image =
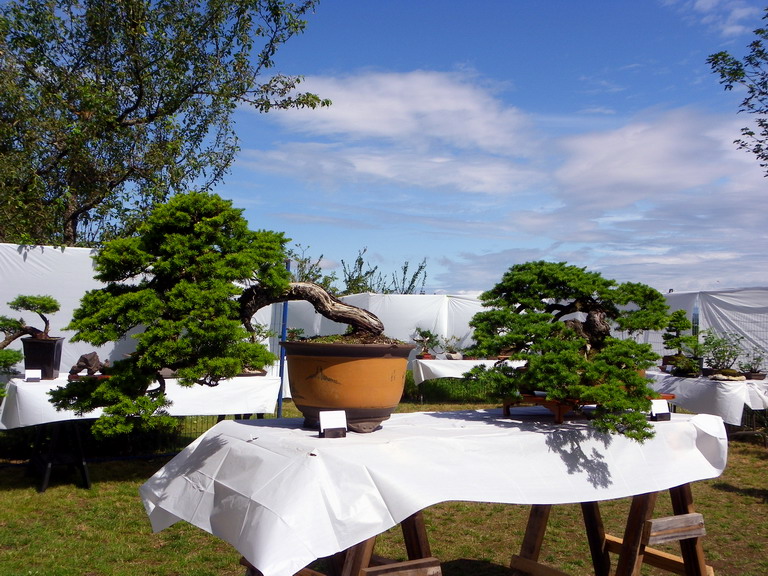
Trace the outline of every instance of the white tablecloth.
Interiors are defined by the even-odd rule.
[[[705,378],[681,378],[657,371],[649,371],[647,374],[654,390],[660,393],[675,394],[675,399],[671,403],[692,412],[700,414],[711,414],[719,416],[728,424],[741,425],[744,405],[756,410],[768,409],[768,380],[722,381]]]
[[[280,379],[276,377],[258,376],[247,376],[224,381],[215,387],[200,386],[186,387],[180,386],[175,379],[166,379],[166,394],[172,403],[167,410],[173,416],[195,415],[210,415],[256,413],[274,413],[280,385]],[[19,379],[11,379],[6,388],[7,395],[0,406],[0,429],[10,429],[47,423],[77,419],[76,413],[69,411],[57,411],[50,401],[49,390],[66,385],[66,377],[61,377],[55,380],[29,382]],[[101,413],[100,409],[83,416],[85,418],[97,418]]]
[[[415,385],[417,385],[426,380],[438,378],[462,378],[464,374],[470,371],[473,367],[481,365],[492,367],[498,360],[421,360],[417,359],[413,361],[412,367]],[[521,366],[525,364],[525,361],[512,361],[512,365]]]
[[[346,438],[320,439],[317,432],[301,429],[301,419],[220,422],[178,455],[139,489],[154,530],[159,531],[183,519],[231,543],[252,564],[267,576],[289,576],[315,559],[336,553],[386,530],[412,514],[438,502],[454,500],[526,504],[551,504],[604,500],[663,490],[693,481],[715,477],[723,471],[727,457],[727,439],[721,418],[705,415],[674,415],[671,421],[654,423],[656,437],[642,445],[623,437],[598,434],[584,421],[571,421],[555,426],[548,411],[535,408],[513,410],[512,418],[503,418],[500,411],[396,414],[373,434],[350,434]]]

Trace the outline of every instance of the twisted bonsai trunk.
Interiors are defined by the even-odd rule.
[[[384,327],[379,318],[370,312],[361,308],[347,304],[329,293],[319,285],[308,282],[291,282],[286,290],[276,295],[270,294],[268,290],[259,285],[251,286],[244,290],[239,299],[242,323],[251,334],[255,333],[251,320],[255,313],[260,309],[270,304],[288,301],[305,300],[311,303],[316,311],[330,320],[351,325],[354,334],[363,334],[377,336],[383,333]]]

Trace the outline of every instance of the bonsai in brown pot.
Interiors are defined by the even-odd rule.
[[[318,313],[334,321],[347,324],[350,328],[346,334],[280,342],[286,353],[292,401],[305,417],[304,426],[318,428],[320,412],[327,410],[343,410],[346,414],[348,429],[361,433],[368,433],[378,429],[397,407],[403,394],[408,355],[415,346],[383,336],[384,326],[372,312],[345,303],[318,285],[307,282],[293,282],[280,294],[270,294],[267,288],[261,285],[248,287],[240,298],[243,323],[249,331],[254,329],[250,321],[257,310],[269,304],[282,301],[303,300],[310,302]]]

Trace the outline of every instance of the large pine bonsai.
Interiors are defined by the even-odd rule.
[[[619,284],[594,272],[566,264],[540,261],[512,266],[497,285],[479,297],[488,309],[475,315],[470,325],[474,327],[475,353],[489,357],[503,356],[526,361],[526,367],[519,371],[503,364],[490,369],[475,369],[473,375],[485,381],[502,398],[514,398],[525,392],[544,391],[548,398],[572,405],[576,409],[588,404],[598,404],[594,426],[602,431],[621,433],[641,441],[652,434],[645,415],[655,394],[638,371],[652,366],[658,357],[649,345],[614,337],[611,332],[618,330],[631,334],[645,329],[661,329],[667,325],[667,305],[663,295],[651,287],[636,283]]]
[[[71,409],[80,414],[102,407],[104,414],[92,428],[98,436],[131,431],[136,426],[155,428],[174,424],[163,409],[168,405],[161,370],[175,370],[181,384],[214,386],[248,368],[261,368],[277,359],[259,340],[250,319],[260,307],[276,302],[299,299],[310,300],[318,311],[332,319],[352,325],[358,333],[380,334],[384,329],[377,317],[364,310],[343,304],[314,283],[292,283],[285,265],[287,239],[279,232],[249,230],[241,211],[216,195],[197,192],[174,196],[168,203],[156,209],[141,226],[137,236],[109,241],[94,257],[96,276],[106,286],[85,293],[69,327],[76,332],[72,340],[101,345],[127,338],[136,340],[135,352],[111,365],[109,379],[82,378],[52,392],[54,405],[61,409]]]

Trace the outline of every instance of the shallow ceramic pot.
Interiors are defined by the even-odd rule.
[[[319,412],[327,410],[345,410],[348,429],[356,432],[367,433],[376,430],[384,420],[388,419],[399,403],[403,392],[408,357],[414,345],[353,344],[336,344],[297,342],[280,342],[286,353],[290,389],[292,399],[305,418],[304,427],[319,428]]]

